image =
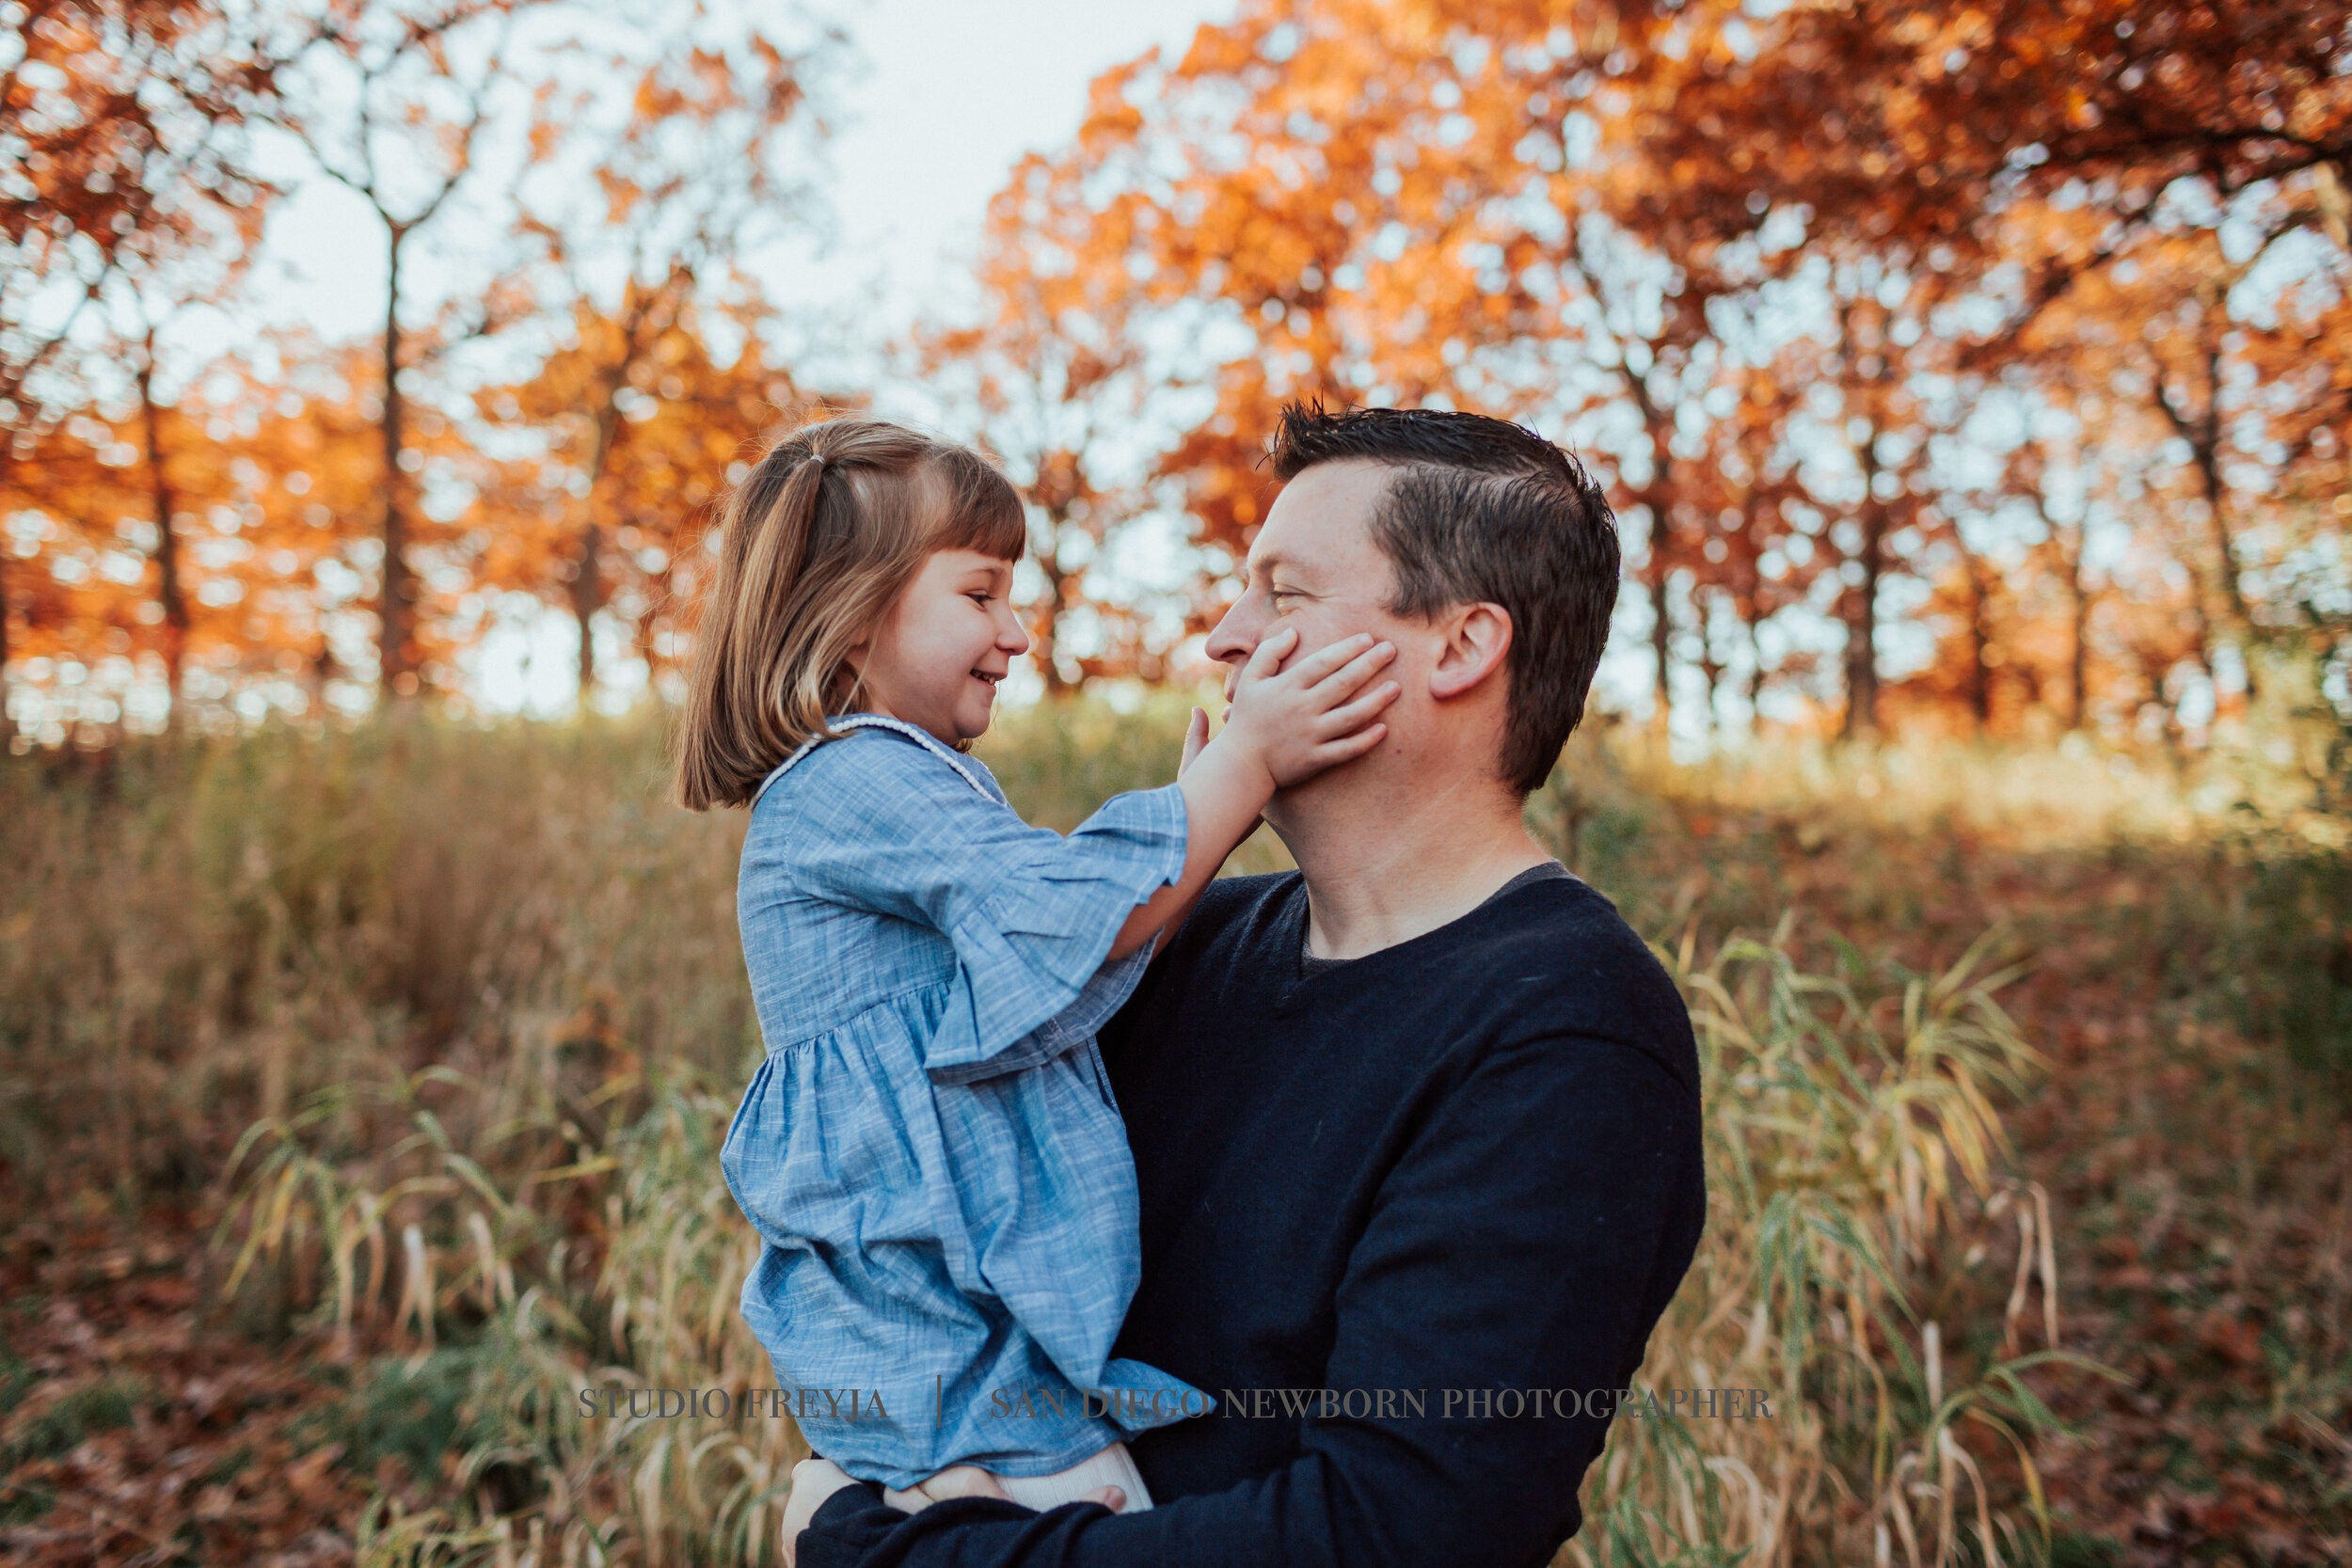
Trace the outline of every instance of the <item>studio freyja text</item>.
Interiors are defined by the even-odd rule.
[[[1181,1418],[1213,1415],[1241,1419],[1359,1419],[1701,1418],[1772,1418],[1772,1391],[1750,1388],[1591,1389],[1452,1388],[1228,1388],[1214,1399],[1201,1390],[1075,1389],[1041,1387],[990,1389],[980,1415],[987,1420],[1013,1420],[1065,1417]],[[889,1401],[880,1389],[790,1387],[714,1388],[607,1387],[577,1390],[581,1414],[588,1418],[663,1419],[689,1417],[890,1421],[894,1418]],[[918,1399],[894,1398],[935,1421],[940,1406],[934,1390]]]

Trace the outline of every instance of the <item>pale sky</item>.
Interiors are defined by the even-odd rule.
[[[1092,77],[1157,45],[1180,55],[1200,24],[1232,20],[1232,0],[834,0],[813,8],[850,34],[854,54],[831,102],[835,126],[823,187],[836,221],[827,253],[772,260],[765,267],[778,307],[789,314],[832,306],[866,320],[881,292],[886,311],[934,304],[957,284],[956,256],[969,252],[989,199],[1025,151],[1060,148],[1078,129]],[[373,334],[379,323],[384,275],[379,227],[358,198],[324,177],[297,178],[271,219],[266,244],[274,275],[267,294],[270,309],[338,339]]]
[[[917,288],[937,277],[943,252],[972,242],[988,202],[1022,154],[1066,145],[1078,129],[1092,77],[1156,45],[1180,57],[1201,23],[1231,21],[1234,0],[866,0],[843,18],[872,71],[849,90],[855,119],[835,140],[835,202],[840,220],[839,264],[845,274],[882,267]]]

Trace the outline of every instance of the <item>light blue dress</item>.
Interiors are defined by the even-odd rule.
[[[903,1489],[957,1462],[1020,1477],[1057,1473],[1124,1435],[1208,1409],[1207,1395],[1154,1369],[1108,1354],[1140,1275],[1133,1160],[1092,1036],[1140,979],[1151,947],[1105,964],[1117,930],[1133,908],[1181,875],[1187,833],[1184,798],[1174,785],[1117,796],[1067,837],[1023,823],[983,765],[898,721],[859,714],[830,721],[841,738],[803,748],[771,776],[754,801],[739,877],[739,926],[767,1053],[729,1128],[721,1161],[732,1192],[764,1243],[740,1300],[812,1448],[856,1478]]]

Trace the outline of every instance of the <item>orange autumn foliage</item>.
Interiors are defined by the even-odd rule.
[[[2200,679],[2221,705],[2254,694],[2256,649],[2289,642],[2324,663],[2344,657],[2344,613],[2307,594],[2255,604],[2254,581],[2319,569],[2294,555],[2342,538],[2324,504],[2278,528],[2232,522],[2276,492],[2322,494],[2341,459],[2352,379],[2337,321],[2346,271],[2342,177],[2352,145],[2344,7],[2004,4],[1965,10],[1897,3],[1754,13],[1746,7],[1260,0],[1171,61],[1153,55],[1099,78],[1086,126],[1031,202],[1030,230],[1135,316],[1134,331],[1192,334],[1191,383],[1212,404],[1165,446],[1161,472],[1185,488],[1199,542],[1229,557],[1246,544],[1269,490],[1256,460],[1276,408],[1289,397],[1465,406],[1522,420],[1582,448],[1612,478],[1633,541],[1661,714],[1684,671],[1699,674],[1709,718],[1739,645],[1752,699],[1781,674],[1853,733],[1874,729],[1898,621],[1938,634],[1904,709],[1958,703],[1985,723],[2007,723],[1981,696],[1985,636],[1903,604],[1963,570],[1962,512],[2001,511],[2084,572],[2056,537],[2075,523],[2020,514],[1951,465],[1982,401],[2066,408],[2090,378],[2112,383],[2097,417],[2137,471],[2103,501],[2133,563],[2169,560],[2206,585],[2191,642],[2171,636],[2181,607],[2165,573],[2116,566],[2100,617],[2065,594],[2064,622],[2162,705]],[[2217,202],[2258,222],[2265,245],[2317,244],[2263,299],[2230,301]],[[1840,629],[1844,651],[1829,665],[1800,650],[1769,666],[1761,632],[1788,617]],[[2058,637],[2011,640],[2047,662],[2021,689],[2082,692],[2084,651]],[[2201,251],[2199,294],[2149,287],[2181,247]],[[2099,370],[2108,342],[2152,341],[2168,369]],[[2136,504],[2150,492],[2204,529],[2157,527]],[[2205,339],[2165,331],[2193,297],[2207,300]],[[2192,451],[2183,465],[2141,416],[2154,411]],[[2049,547],[2001,553],[2023,575]]]
[[[1629,546],[1617,692],[1646,676],[1652,713],[1691,732],[1778,720],[1858,736],[1895,724],[2008,733],[2062,724],[2182,737],[2352,680],[2343,497],[2352,417],[2351,8],[2343,4],[1866,0],[1765,11],[1730,0],[1245,0],[1232,21],[1098,77],[1076,135],[1021,163],[991,206],[977,273],[982,315],[917,331],[909,360],[1029,491],[1041,591],[1030,612],[1047,687],[1171,672],[1184,632],[1204,628],[1271,496],[1261,444],[1287,399],[1466,406],[1522,420],[1581,451],[1611,484]],[[173,662],[273,642],[429,688],[516,592],[575,621],[583,694],[604,682],[596,628],[617,629],[657,677],[681,653],[707,497],[748,441],[812,402],[765,344],[786,337],[740,262],[797,204],[814,60],[755,31],[723,48],[681,24],[676,38],[595,50],[602,75],[532,77],[505,227],[470,241],[489,285],[437,310],[387,299],[370,376],[321,351],[311,371],[342,388],[285,416],[186,405],[262,433],[278,417],[334,432],[337,540],[308,614],[199,603],[234,550],[142,553],[137,517],[264,503],[211,460],[120,461],[196,412],[126,413],[121,375],[56,376],[42,411],[13,413],[16,512],[0,562],[9,669],[70,644]],[[306,71],[359,42],[269,34],[247,77],[193,78],[184,124],[274,119],[376,205],[390,258],[476,182],[475,117],[524,77],[426,27],[400,46],[423,195],[373,192]],[[196,6],[72,7],[31,8],[86,86],[222,24]],[[1192,546],[1190,579],[1139,590],[1103,564],[1173,515]],[[43,195],[70,230],[116,219],[53,180]],[[130,230],[185,242],[158,198],[125,198]],[[94,128],[41,147],[59,170],[110,144]],[[495,331],[497,372],[469,380],[451,367]],[[468,10],[494,42],[519,0]],[[11,244],[42,245],[40,224],[12,215]]]
[[[691,277],[675,277],[652,290],[632,283],[619,311],[609,316],[583,303],[575,311],[571,337],[528,382],[485,389],[474,400],[487,432],[517,436],[538,449],[528,455],[476,461],[478,501],[469,520],[485,541],[476,578],[485,588],[522,591],[571,611],[580,629],[579,679],[583,696],[596,685],[593,618],[618,610],[632,628],[633,649],[655,675],[676,667],[684,656],[685,612],[703,582],[711,504],[771,430],[815,406],[784,369],[767,366],[753,340],[728,363],[716,362],[698,327]]]
[[[78,413],[44,436],[28,459],[6,468],[0,501],[19,538],[37,539],[45,571],[30,574],[18,633],[22,655],[92,669],[108,659],[190,668],[209,695],[258,681],[308,689],[307,706],[323,699],[325,683],[366,648],[364,634],[351,625],[367,565],[374,495],[369,441],[370,411],[346,379],[307,375],[303,391],[258,376],[250,367],[223,364],[152,417],[136,405]],[[185,626],[172,626],[162,581],[166,554],[173,554]],[[159,497],[169,497],[168,537],[159,525]],[[165,690],[176,699],[183,683],[168,679]]]

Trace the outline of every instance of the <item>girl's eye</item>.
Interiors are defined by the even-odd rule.
[[[984,609],[993,599],[993,595],[983,591],[971,593],[965,595]]]

